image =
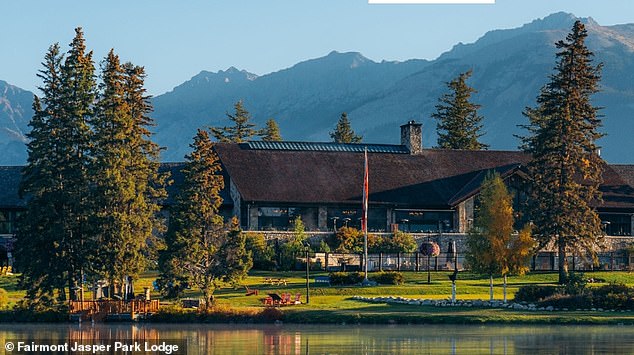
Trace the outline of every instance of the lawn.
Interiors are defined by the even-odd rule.
[[[584,312],[580,311],[558,312],[530,312],[505,309],[443,308],[381,303],[369,303],[352,300],[350,296],[397,296],[420,299],[449,299],[451,294],[451,283],[448,278],[450,272],[432,272],[431,284],[427,284],[427,272],[404,272],[405,281],[404,285],[382,285],[370,287],[354,286],[318,286],[313,283],[314,276],[328,275],[322,272],[311,273],[310,292],[310,303],[281,308],[286,321],[301,323],[338,323],[347,322],[370,323],[480,323],[484,322],[507,323],[613,323],[634,324],[634,312]],[[303,303],[306,299],[305,276],[304,272],[274,272],[252,271],[242,284],[259,290],[259,295],[247,296],[243,286],[234,287],[228,286],[215,290],[216,302],[222,307],[228,307],[238,312],[258,312],[264,309],[261,300],[268,293],[301,293]],[[465,272],[458,274],[457,299],[489,299],[489,278]],[[525,276],[508,277],[508,297],[510,301],[520,285],[535,284],[556,284],[557,273],[530,273]],[[588,284],[592,287],[611,282],[623,283],[634,287],[634,274],[629,272],[588,272],[585,276],[606,281]],[[17,277],[0,277],[0,286],[8,291],[10,303],[14,303],[25,295],[17,286]],[[150,287],[158,275],[156,272],[148,272],[134,284],[139,293],[145,287]],[[502,299],[502,278],[496,278],[494,283],[496,299]],[[271,285],[264,282],[266,278],[282,278],[287,280],[287,285]],[[200,293],[193,289],[187,291],[185,297],[199,297]],[[152,298],[161,298],[160,294],[153,290]]]

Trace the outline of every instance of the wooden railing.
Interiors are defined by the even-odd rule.
[[[86,313],[87,315],[100,314],[104,315],[113,314],[130,314],[134,317],[135,314],[142,313],[156,313],[159,309],[159,300],[131,300],[127,301],[119,300],[97,300],[93,301],[70,301],[70,313]]]

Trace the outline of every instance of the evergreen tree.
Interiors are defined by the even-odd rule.
[[[500,176],[497,174],[487,176],[482,185],[479,200],[480,204],[473,228],[469,233],[467,239],[467,249],[466,260],[473,271],[490,275],[490,297],[493,298],[493,275],[502,275],[504,279],[504,300],[506,303],[506,278],[508,274],[523,274],[528,271],[528,264],[534,243],[530,235],[530,227],[528,226],[518,233],[514,233],[514,222],[512,202],[512,197]]]
[[[483,135],[481,122],[483,117],[477,114],[477,110],[482,106],[470,102],[471,94],[478,92],[466,84],[466,80],[472,75],[472,70],[463,73],[447,84],[451,92],[443,95],[439,99],[439,103],[436,107],[437,112],[431,115],[437,120],[438,144],[439,148],[448,149],[454,149],[477,150],[485,149],[489,146],[478,141],[478,139]]]
[[[346,113],[344,112],[341,116],[334,131],[330,133],[330,137],[337,143],[360,143],[362,140],[362,136],[356,134],[352,129]]]
[[[93,114],[92,109],[96,92],[96,86],[92,53],[86,51],[82,28],[78,28],[65,59],[59,52],[59,45],[52,46],[46,56],[43,69],[39,75],[45,84],[40,88],[43,94],[42,100],[34,99],[35,116],[31,124],[34,130],[30,135],[28,164],[25,170],[21,187],[22,193],[28,195],[27,215],[24,219],[23,231],[18,237],[17,257],[31,263],[23,268],[28,299],[51,298],[53,290],[57,290],[58,299],[65,300],[66,294],[59,280],[65,278],[72,298],[76,296],[72,291],[79,287],[86,267],[90,242],[87,237],[89,209],[88,204],[89,183],[87,173],[92,136],[89,124]],[[33,261],[33,250],[42,250],[41,260]],[[38,243],[39,248],[29,250],[25,248],[31,243]],[[50,269],[40,269],[48,264]]]
[[[102,74],[103,82],[100,86],[101,94],[96,105],[96,115],[94,121],[94,147],[92,153],[94,160],[91,168],[93,220],[91,224],[96,243],[91,265],[98,276],[108,279],[111,287],[117,282],[129,276],[134,278],[145,269],[148,245],[148,241],[152,239],[153,230],[161,230],[156,215],[159,210],[156,199],[164,196],[162,177],[158,176],[158,146],[149,139],[150,133],[147,127],[153,122],[147,115],[151,108],[143,87],[144,79],[144,69],[130,64],[121,65],[119,57],[111,50],[104,61]]]
[[[199,129],[191,146],[194,150],[186,157],[187,162],[183,172],[185,179],[175,206],[171,213],[169,229],[165,239],[166,249],[160,252],[159,265],[161,272],[160,282],[164,290],[174,295],[183,290],[186,285],[193,285],[199,288],[203,294],[207,307],[213,303],[213,292],[223,282],[235,283],[245,276],[252,264],[250,255],[245,248],[246,238],[239,228],[239,224],[235,218],[228,224],[223,224],[223,218],[218,214],[222,201],[220,193],[224,186],[219,159],[213,148],[213,144],[206,131]]]
[[[603,200],[599,188],[602,181],[602,164],[595,141],[603,135],[598,132],[601,122],[598,116],[598,108],[592,105],[590,96],[598,91],[601,65],[592,66],[593,53],[584,45],[588,33],[581,21],[576,21],[566,39],[557,42],[557,63],[548,83],[542,89],[537,99],[537,108],[527,108],[524,114],[529,118],[529,125],[525,126],[529,132],[529,136],[523,138],[522,148],[533,157],[527,167],[531,178],[530,215],[536,226],[536,236],[542,246],[552,241],[557,244],[559,255],[559,282],[565,284],[568,266],[566,254],[570,250],[582,248],[593,255],[593,249],[601,232],[600,220],[592,205]]]
[[[283,140],[280,133],[279,126],[273,118],[266,121],[266,126],[259,134],[262,138],[263,141],[271,141],[278,142]]]
[[[241,143],[249,140],[258,134],[258,131],[254,129],[255,125],[250,122],[251,118],[249,112],[244,108],[242,100],[240,100],[234,105],[235,113],[233,114],[226,113],[227,118],[234,123],[233,126],[217,127],[212,127],[211,132],[218,142],[228,142]]]

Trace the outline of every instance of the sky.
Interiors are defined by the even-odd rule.
[[[83,27],[88,47],[94,51],[96,61],[100,62],[112,47],[124,61],[144,66],[147,72],[146,87],[150,94],[157,95],[169,91],[203,70],[216,72],[232,66],[260,75],[287,68],[301,61],[326,55],[334,49],[341,52],[356,51],[375,61],[387,60],[432,59],[449,50],[458,42],[471,43],[490,30],[516,27],[561,10],[582,17],[593,17],[601,26],[634,22],[634,0],[496,0],[495,4],[441,4],[370,4],[365,0],[122,0],[96,1],[73,0],[0,0],[0,80],[34,92],[40,83],[36,74],[47,48],[58,41],[65,50],[72,39],[75,27]]]

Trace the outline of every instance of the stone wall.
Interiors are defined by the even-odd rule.
[[[440,246],[441,252],[446,252],[450,243],[454,240],[459,254],[466,252],[466,239],[467,235],[464,233],[444,233],[440,235],[437,233],[411,233],[416,241],[418,245],[428,240],[435,242]],[[628,236],[605,236],[601,242],[602,245],[599,251],[604,252],[618,251],[634,247],[634,237]],[[289,231],[260,231],[265,235],[265,239],[270,240],[277,239],[282,242],[291,238],[294,233]],[[307,231],[306,233],[312,245],[317,245],[323,240],[332,235],[332,232],[325,232]],[[553,244],[540,251],[547,252],[552,252],[557,251]],[[370,233],[373,235],[388,237],[392,233]]]

